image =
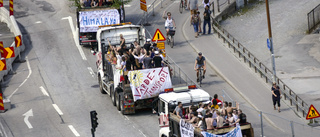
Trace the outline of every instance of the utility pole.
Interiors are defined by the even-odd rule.
[[[266,4],[266,12],[267,16],[268,28],[269,38],[270,44],[271,60],[273,72],[273,83],[277,82],[276,81],[276,76],[275,61],[274,53],[273,42],[272,38],[271,23],[270,18],[269,5],[268,0],[265,0]]]

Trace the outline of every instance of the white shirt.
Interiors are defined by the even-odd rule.
[[[168,16],[165,22],[165,27],[173,27],[173,19],[171,17],[169,20]]]
[[[209,1],[206,5],[204,1],[204,0],[203,0],[202,4],[204,5],[204,8],[208,5],[210,8],[211,0],[209,0]]]

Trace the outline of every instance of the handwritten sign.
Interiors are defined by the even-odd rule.
[[[185,122],[185,120],[181,119],[180,120],[180,131],[181,137],[194,137],[194,128],[192,124]]]
[[[141,99],[144,99],[158,96],[160,92],[167,88],[171,88],[173,86],[172,85],[169,73],[168,67],[163,67],[161,68],[146,69],[131,71],[129,71],[128,75],[130,83],[130,86],[134,97],[134,101]]]
[[[80,32],[95,32],[98,30],[99,26],[105,25],[109,25],[116,24],[120,23],[120,15],[117,9],[112,9],[108,10],[92,11],[85,11],[79,12],[79,18],[80,28]]]

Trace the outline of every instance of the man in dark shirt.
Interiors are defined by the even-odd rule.
[[[159,56],[159,51],[155,51],[155,56],[153,58],[152,62],[155,66],[156,67],[162,67],[163,60],[162,59],[160,55]]]
[[[241,124],[240,125],[244,123],[247,123],[246,116],[244,113],[243,114],[241,109],[238,109],[238,116],[239,116],[236,122],[237,123]]]
[[[151,39],[147,39],[146,43],[145,43],[143,48],[148,52],[150,50],[151,44]]]
[[[203,79],[205,78],[206,68],[206,60],[204,56],[203,57],[201,52],[199,52],[198,55],[197,59],[196,57],[194,68],[196,72],[197,70],[197,82],[199,82],[199,77],[198,79],[199,74],[199,70],[197,69],[200,69],[202,66],[203,70],[203,77],[202,75]]]
[[[147,51],[146,55],[143,59],[143,67],[146,69],[152,68],[151,63],[152,65],[151,61],[152,63],[152,58],[150,56],[150,52]]]

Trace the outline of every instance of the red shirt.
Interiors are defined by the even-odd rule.
[[[217,99],[216,100],[218,105],[219,102],[223,103],[221,100]],[[216,99],[212,99],[211,103],[212,102],[213,105],[213,100],[214,100]]]

